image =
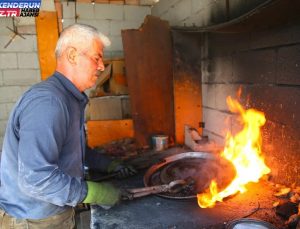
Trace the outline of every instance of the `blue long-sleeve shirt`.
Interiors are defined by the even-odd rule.
[[[87,185],[83,178],[83,163],[85,154],[84,119],[84,110],[88,100],[86,95],[82,93],[65,77],[56,71],[53,76],[29,89],[16,104],[11,114],[8,122],[3,144],[1,159],[0,176],[1,180],[0,193],[0,208],[4,210],[9,214],[17,218],[41,219],[59,213],[83,200],[87,193]]]

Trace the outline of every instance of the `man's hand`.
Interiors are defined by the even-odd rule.
[[[117,177],[119,178],[123,178],[131,176],[136,174],[137,172],[137,171],[133,166],[124,164],[122,162],[118,161],[113,161],[110,165],[108,169],[108,172],[111,173],[117,173]]]
[[[104,182],[99,183],[90,181],[87,181],[88,191],[86,198],[83,201],[83,203],[88,203],[102,205],[108,206],[112,206],[116,204],[120,199],[121,197],[120,190],[112,185],[112,184]]]
[[[136,174],[137,172],[132,166],[128,165],[127,166],[122,164],[118,166],[117,166],[115,170],[113,171],[119,174],[116,176],[119,178],[123,178],[131,176]]]

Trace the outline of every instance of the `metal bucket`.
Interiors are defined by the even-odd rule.
[[[168,148],[168,136],[164,135],[155,135],[153,136],[152,137],[152,145],[154,150],[157,151],[161,151]]]

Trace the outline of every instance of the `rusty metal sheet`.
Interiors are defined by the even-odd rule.
[[[126,72],[131,100],[132,115],[134,123],[134,127],[135,137],[138,143],[143,146],[150,144],[151,135],[158,134],[163,134],[168,135],[171,139],[174,138],[174,128],[173,95],[172,55],[171,34],[168,23],[156,17],[151,16],[147,16],[141,28],[137,30],[123,30],[122,34]]]

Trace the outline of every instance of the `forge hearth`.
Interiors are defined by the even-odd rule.
[[[250,183],[245,187],[249,190],[244,193],[239,193],[226,198],[221,202],[216,203],[215,208],[205,208],[205,209],[198,207],[197,198],[179,199],[155,195],[124,201],[120,204],[108,210],[105,210],[98,206],[91,206],[91,219],[92,229],[105,228],[129,228],[133,229],[148,228],[162,229],[171,228],[182,229],[180,228],[199,229],[205,228],[218,229],[225,228],[228,222],[245,217],[249,217],[254,218],[268,222],[281,229],[286,228],[285,221],[281,217],[277,215],[273,204],[279,199],[273,194],[276,193],[274,184],[264,180],[257,183]],[[144,176],[147,171],[140,171],[138,175],[125,180],[113,180],[118,185],[126,189],[144,187]],[[150,157],[159,156],[159,163],[163,163],[162,160],[173,155],[172,153],[179,148],[173,148]],[[178,170],[171,163],[163,169],[168,174],[171,170],[171,176],[167,176],[167,178],[173,179],[172,175],[177,175]],[[185,170],[186,165],[180,165],[179,168]],[[195,169],[195,165],[191,165],[191,170]],[[155,159],[153,164],[158,163]],[[164,175],[161,176],[165,179]]]

